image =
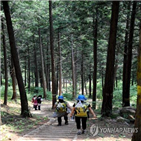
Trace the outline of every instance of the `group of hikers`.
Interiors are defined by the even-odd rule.
[[[86,131],[86,123],[87,119],[89,116],[89,111],[90,111],[94,119],[95,117],[96,119],[96,115],[92,109],[90,104],[89,104],[85,101],[87,100],[84,95],[80,95],[76,98],[77,102],[73,104],[72,108],[66,101],[65,101],[63,96],[61,95],[59,96],[58,97],[58,101],[55,103],[54,108],[56,109],[54,113],[53,112],[53,117],[56,118],[58,118],[58,126],[61,126],[62,124],[62,117],[64,117],[65,123],[65,125],[68,125],[68,114],[70,114],[70,116],[73,120],[75,117],[76,126],[78,130],[77,134],[80,135],[85,133]],[[38,97],[36,96],[33,97],[32,102],[34,103],[34,107],[36,111],[38,106],[39,111],[40,109],[40,108],[42,100],[42,96],[40,94]],[[82,130],[81,127],[81,121],[82,123]]]
[[[38,110],[41,110],[41,103],[43,99],[42,100],[42,95],[36,96],[35,94],[32,99],[33,107],[36,111],[38,107]]]
[[[64,102],[64,98],[61,94],[61,96],[58,96],[58,100],[55,104],[54,106],[56,109],[56,110],[53,115],[54,119],[56,116],[58,119],[58,126],[61,126],[62,122],[62,119],[60,118],[64,117],[65,123],[67,126],[68,124],[68,115],[70,112],[70,116],[71,118],[75,117],[76,126],[78,130],[77,133],[79,135],[84,134],[86,131],[86,123],[87,119],[89,116],[89,110],[93,116],[93,118],[96,118],[96,115],[92,109],[90,104],[89,104],[85,101],[87,100],[84,95],[80,95],[76,98],[77,102],[73,104],[72,108],[65,100]],[[81,127],[81,121],[82,123],[82,130]]]

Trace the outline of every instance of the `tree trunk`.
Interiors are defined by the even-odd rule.
[[[57,62],[56,68],[57,72],[56,70],[56,79],[57,77],[56,83],[56,87],[57,91],[56,95],[58,95],[58,89],[59,77],[59,64]],[[57,52],[58,52],[58,51],[57,50]]]
[[[87,80],[84,85],[85,85],[85,94],[87,95],[88,94],[87,89]]]
[[[73,91],[72,95],[72,99],[74,99],[76,94],[75,91],[76,93],[75,89],[75,85],[76,87],[75,82],[75,68],[74,57],[73,44],[73,36],[71,34],[71,43],[72,41],[71,46],[71,55],[72,69],[72,78],[73,86],[72,84],[73,89],[72,93]]]
[[[54,57],[54,44],[53,29],[52,14],[52,1],[50,0],[49,3],[49,14],[50,28],[50,44],[51,56],[52,70],[52,108],[53,108],[56,101],[56,96],[57,92],[56,83],[55,68]]]
[[[131,18],[130,29],[129,38],[128,47],[127,58],[126,69],[124,85],[123,94],[124,92],[123,106],[130,106],[130,84],[131,72],[132,56],[132,47],[133,41],[134,25],[135,20],[136,8],[136,3],[134,0],[133,5]]]
[[[41,68],[39,71],[40,84],[41,87],[43,87],[43,78]]]
[[[102,90],[104,86],[104,77],[103,70],[103,66],[102,69]]]
[[[126,72],[127,74],[127,68],[128,70],[127,65],[127,50],[128,38],[129,32],[128,34],[129,28],[129,22],[130,10],[131,2],[129,2],[128,5],[128,9],[127,18],[126,27],[125,38],[124,53],[123,68],[123,79],[122,94],[122,106],[124,107],[125,106],[126,96],[126,86],[125,88],[126,84],[125,86],[126,83],[125,83],[127,79],[126,76],[127,78]]]
[[[30,54],[29,45],[28,47],[28,93],[30,90],[30,85],[31,81],[30,76]]]
[[[27,76],[26,71],[26,66],[27,68],[26,63],[26,55],[25,57],[25,87],[26,85],[27,79],[26,81],[27,77],[26,76]]]
[[[34,70],[35,76],[35,87],[38,87],[38,66],[37,57],[36,48],[34,44],[34,59],[35,71]],[[38,90],[36,88],[36,93],[38,93]],[[34,42],[35,42],[35,41],[34,40]]]
[[[40,28],[39,29],[39,42],[40,50],[41,64],[42,77],[43,87],[44,96],[42,96],[46,99],[47,94],[46,83],[45,75],[44,68],[44,64],[43,51],[41,39]]]
[[[9,36],[9,38],[11,50],[12,57],[15,68],[16,76],[17,79],[20,92],[21,108],[21,114],[23,117],[27,117],[31,116],[30,112],[28,108],[28,104],[25,88],[23,82],[23,80],[20,67],[18,55],[16,47],[14,33],[12,24],[11,17],[9,9],[9,6],[7,1],[3,1],[3,6],[6,19],[8,32]]]
[[[116,59],[114,69],[114,87],[117,87],[117,76],[116,78],[118,66],[118,61]]]
[[[96,18],[94,23],[94,18],[93,20],[93,24],[94,26],[95,24],[93,33],[94,37],[93,46],[93,51],[94,65],[93,80],[93,100],[92,98],[93,103],[93,107],[95,110],[96,106],[96,94],[97,80],[97,8],[96,11]]]
[[[83,52],[82,50],[82,54],[81,65],[81,85],[82,95],[84,95],[84,78],[83,65]]]
[[[74,62],[75,68],[74,67],[75,71],[75,98],[77,94],[77,57],[78,59],[77,55],[78,57],[78,52],[76,48],[76,54],[74,58]]]
[[[2,36],[3,44],[4,58],[4,62],[5,76],[5,86],[4,99],[4,105],[7,105],[7,99],[8,85],[8,78],[7,65],[7,53],[6,48],[5,37],[4,24],[2,19]]]
[[[89,98],[91,98],[91,74],[89,74]]]
[[[66,81],[66,94],[67,92],[67,79]]]
[[[132,72],[132,87],[134,84],[134,72]]]
[[[12,80],[13,94],[11,99],[16,101],[17,94],[16,91],[16,81],[15,70],[12,59],[11,57],[11,62],[10,73]]]
[[[62,62],[61,53],[60,40],[60,34],[58,29],[58,43],[59,57],[59,95],[63,94],[62,93]]]
[[[139,130],[137,131],[139,132],[135,132],[132,137],[132,141],[140,141],[141,137],[141,117],[140,119],[141,115],[141,21],[140,24],[140,29],[139,40],[139,44],[138,57],[138,61],[137,76],[137,107],[136,111],[135,124],[135,129]]]
[[[107,54],[107,60],[106,69],[105,84],[103,90],[103,99],[102,108],[101,113],[102,111],[102,116],[110,116],[110,115],[112,111],[112,103],[113,93],[114,75],[114,71],[115,55],[116,40],[117,26],[118,21],[119,5],[119,1],[113,1],[112,10],[111,22],[110,29],[110,33],[108,49]]]
[[[50,60],[49,55],[50,55],[48,43],[47,41],[47,73],[46,77],[47,83],[47,87],[48,91],[51,91],[50,82]]]

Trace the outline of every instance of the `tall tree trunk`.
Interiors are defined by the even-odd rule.
[[[28,45],[28,91],[30,91],[30,86],[31,80],[30,76],[31,78],[30,73],[30,50]]]
[[[134,72],[132,72],[132,87],[134,84]]]
[[[127,18],[126,27],[125,38],[124,53],[123,68],[123,79],[122,94],[122,106],[124,107],[125,106],[126,96],[126,86],[125,88],[126,84],[125,86],[126,83],[125,83],[127,79],[126,76],[127,78],[126,72],[127,74],[127,68],[128,70],[127,65],[127,48],[128,44],[127,46],[128,42],[128,38],[129,32],[128,34],[129,28],[129,22],[130,10],[131,2],[129,2],[128,5],[128,9]]]
[[[54,57],[54,44],[53,29],[52,14],[52,1],[50,0],[49,3],[49,14],[50,28],[50,44],[51,56],[52,70],[52,108],[53,108],[56,101],[56,96],[57,92],[56,83],[55,68]]]
[[[31,116],[31,115],[28,108],[28,104],[25,88],[23,82],[23,80],[20,67],[18,55],[15,43],[15,40],[13,28],[12,24],[11,17],[9,9],[9,6],[7,1],[3,1],[3,6],[6,19],[8,32],[9,36],[9,38],[11,50],[12,57],[15,68],[16,76],[17,79],[20,92],[21,108],[21,115],[24,117]]]
[[[27,67],[26,64],[27,60],[26,62],[26,55],[25,57],[25,85],[26,87],[27,78],[26,67]]]
[[[140,141],[141,139],[141,21],[140,24],[140,29],[139,40],[139,44],[138,57],[138,61],[137,76],[137,107],[136,111],[135,124],[135,128],[139,131],[135,133],[134,133],[132,137],[132,141]]]
[[[44,68],[44,75],[46,83],[46,88],[48,91],[47,86],[47,69],[46,60],[47,62],[46,55],[46,50],[45,52],[44,47],[42,48],[43,52],[42,50],[43,54],[43,58]]]
[[[105,84],[103,90],[103,98],[102,109],[101,111],[103,116],[110,116],[110,115],[112,111],[112,103],[113,93],[114,75],[114,71],[115,55],[116,41],[117,25],[118,21],[119,5],[119,1],[113,1],[112,8],[112,14],[111,18],[110,33],[109,42],[107,56],[106,73],[105,80]]]
[[[103,90],[104,82],[104,77],[103,70],[103,66],[102,69],[102,88]]]
[[[5,76],[5,86],[4,99],[4,105],[7,105],[7,99],[8,85],[8,78],[7,65],[7,53],[6,49],[5,36],[4,25],[3,21],[4,22],[2,19],[2,37],[3,43],[4,57],[4,62]]]
[[[35,87],[38,87],[38,66],[37,57],[36,46],[34,44],[34,60],[35,70],[34,74],[35,72]],[[36,88],[36,93],[38,93],[38,90]],[[34,39],[33,38],[33,40],[34,40]]]
[[[46,83],[45,75],[44,68],[44,64],[43,51],[41,39],[40,28],[39,29],[39,42],[40,50],[41,64],[42,77],[43,87],[44,96],[42,96],[46,99],[47,94]]]
[[[66,79],[66,94],[67,92],[67,84],[68,84]]]
[[[74,60],[75,69],[74,67],[75,71],[75,98],[77,94],[77,64],[78,52],[76,47],[76,53],[74,54],[76,54],[74,58],[75,62]]]
[[[85,85],[85,90],[86,96],[88,94],[87,89],[87,80],[84,85]]]
[[[41,68],[39,71],[40,84],[41,87],[43,87],[43,78]]]
[[[48,91],[51,91],[50,82],[50,59],[49,54],[50,56],[48,41],[47,43],[47,73],[46,77],[47,83],[47,87]]]
[[[57,77],[56,84],[57,94],[58,96],[58,89],[59,77],[59,63],[57,63],[56,68],[57,72],[56,70],[56,79]],[[58,52],[58,51],[57,50],[57,52]]]
[[[91,74],[89,74],[89,98],[91,98]]]
[[[81,65],[81,87],[82,93],[84,96],[84,77],[83,64],[83,52],[82,50],[82,54]]]
[[[16,91],[16,81],[15,70],[12,59],[11,57],[11,64],[10,69],[10,73],[12,80],[13,94],[11,99],[16,101],[17,94]]]
[[[92,98],[93,102],[93,107],[95,110],[96,106],[96,94],[97,80],[97,8],[96,11],[96,17],[94,22],[94,18],[93,21],[93,25],[96,25],[94,27],[93,36],[94,34],[93,48],[94,63],[94,67],[93,78],[93,100]]]
[[[116,59],[114,69],[114,85],[113,83],[114,87],[117,87],[117,76],[116,78],[118,66],[118,61]]]
[[[132,56],[132,46],[133,42],[134,26],[135,19],[136,9],[136,3],[134,0],[132,10],[131,20],[130,27],[129,39],[128,46],[127,58],[126,71],[125,76],[126,74],[125,79],[126,77],[124,84],[125,82],[124,86],[125,84],[124,91],[124,101],[123,106],[130,106],[130,84],[131,72]]]
[[[72,81],[73,83],[72,88],[73,86],[73,90],[72,93],[73,91],[72,95],[72,99],[74,99],[76,94],[75,91],[75,85],[76,87],[75,82],[75,68],[74,57],[73,44],[73,35],[71,35],[71,56],[72,70]]]
[[[63,94],[62,93],[62,62],[61,53],[60,40],[60,34],[58,29],[58,43],[59,57],[59,95]]]

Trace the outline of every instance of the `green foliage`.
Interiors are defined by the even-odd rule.
[[[72,94],[68,93],[63,93],[63,95],[66,101],[67,100],[72,100]]]
[[[102,84],[101,79],[99,79],[97,85],[97,97],[98,99],[102,99]]]
[[[8,100],[11,99],[13,93],[13,89],[11,85],[10,87],[9,85],[7,94]],[[1,93],[1,97],[4,97],[5,87],[3,84],[0,88]]]
[[[118,87],[115,88],[113,94],[113,106],[116,107],[122,107],[122,81],[118,81]],[[134,85],[132,86],[130,86],[130,104],[135,107],[136,107],[137,93],[137,88],[136,87],[138,86]]]
[[[130,87],[130,102],[132,106],[136,107],[137,101],[137,86],[135,85],[131,86]]]
[[[31,100],[34,95],[39,96],[37,95],[42,95],[43,98],[43,88],[41,87],[31,87],[29,92],[27,89],[27,96],[28,100]],[[47,100],[51,100],[52,98],[52,93],[49,91],[47,91]]]

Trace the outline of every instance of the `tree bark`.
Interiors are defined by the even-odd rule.
[[[8,86],[8,78],[7,65],[7,54],[6,47],[5,36],[4,25],[3,21],[4,22],[2,18],[2,35],[3,45],[4,57],[4,61],[5,75],[5,86],[4,99],[4,105],[7,105],[7,100]]]
[[[16,81],[15,70],[12,59],[11,57],[11,62],[10,73],[12,80],[13,94],[11,99],[16,101],[17,94],[16,91]]]
[[[60,34],[58,29],[58,43],[59,57],[59,95],[63,94],[62,93],[62,62],[61,53],[60,40]]]
[[[113,93],[114,75],[114,71],[115,55],[116,41],[117,25],[118,21],[119,5],[119,1],[113,1],[112,8],[111,24],[110,27],[110,34],[108,47],[107,56],[106,73],[105,80],[105,84],[103,90],[103,99],[102,108],[101,113],[102,111],[102,116],[110,116],[110,115],[112,111],[112,103]]]
[[[127,18],[126,27],[125,38],[124,53],[123,68],[123,79],[122,94],[122,105],[124,108],[126,99],[125,94],[126,96],[126,90],[125,83],[127,79],[126,76],[127,78],[126,72],[127,74],[127,68],[128,70],[127,65],[127,48],[129,33],[128,34],[129,28],[129,22],[130,10],[131,2],[129,2],[128,5],[128,9]]]
[[[26,87],[27,77],[26,68],[27,68],[26,64],[27,60],[26,62],[26,55],[25,58],[25,79],[24,77],[25,81],[25,85]]]
[[[46,82],[44,68],[44,64],[43,51],[41,39],[40,28],[39,29],[38,33],[39,31],[39,42],[40,50],[41,64],[42,77],[43,87],[44,96],[43,96],[46,100],[47,95]]]
[[[47,83],[47,87],[48,91],[51,91],[50,82],[50,60],[49,55],[50,55],[48,43],[47,41],[47,73],[46,77]]]
[[[89,98],[91,98],[91,74],[89,74]]]
[[[137,131],[139,132],[135,132],[132,137],[132,141],[140,141],[141,137],[141,21],[140,23],[140,29],[139,40],[139,44],[138,57],[138,61],[137,76],[137,107],[136,111],[135,124],[135,129],[139,130]]]
[[[131,72],[132,56],[132,46],[133,42],[134,26],[135,21],[136,7],[136,3],[134,0],[132,10],[131,20],[130,27],[129,39],[128,46],[127,58],[126,69],[124,85],[123,93],[124,93],[123,105],[124,107],[126,106],[130,106],[130,84]]]
[[[50,0],[49,3],[49,15],[50,29],[50,43],[51,57],[52,71],[52,108],[53,108],[56,101],[57,88],[56,87],[56,79],[55,70],[54,55],[54,44],[53,29],[52,14],[52,1]]]
[[[73,89],[72,93],[73,91],[72,95],[72,99],[74,99],[76,94],[75,91],[76,93],[75,88],[76,84],[75,86],[75,79],[76,81],[75,76],[75,69],[74,56],[73,43],[73,35],[71,35],[71,56],[72,70],[72,78],[73,86],[72,84]]]
[[[81,85],[82,95],[84,95],[84,77],[83,64],[83,52],[82,50],[82,54],[81,65]]]
[[[31,80],[30,76],[31,78],[30,73],[30,50],[28,45],[28,91],[30,91],[30,86]]]
[[[10,44],[12,57],[15,68],[16,76],[17,79],[20,92],[21,108],[21,114],[23,117],[27,117],[31,116],[30,112],[28,108],[28,104],[25,88],[23,82],[22,74],[21,73],[21,69],[20,67],[18,55],[16,47],[14,33],[12,24],[11,17],[9,9],[9,6],[7,1],[3,1],[2,4],[3,2],[4,13],[6,18],[7,26],[9,37]]]
[[[34,60],[35,70],[34,74],[35,72],[35,87],[38,87],[38,66],[37,57],[36,46],[34,44]],[[36,93],[38,93],[38,90],[36,90]],[[34,40],[34,39],[33,38],[33,40]]]
[[[93,46],[93,51],[94,65],[93,80],[93,100],[92,98],[93,103],[93,107],[95,110],[96,106],[96,94],[97,80],[97,8],[96,11],[96,17],[94,22],[94,18],[93,20],[93,24],[94,26],[95,24],[93,33],[94,37]]]

